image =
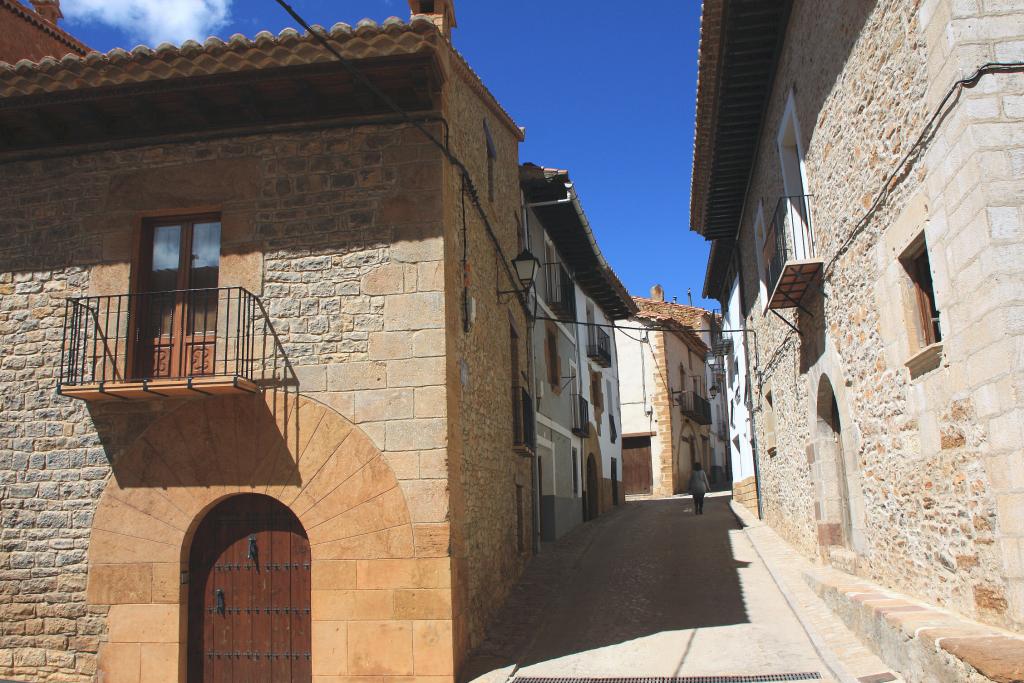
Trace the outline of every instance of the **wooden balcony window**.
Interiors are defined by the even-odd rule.
[[[241,288],[221,288],[75,298],[67,301],[59,390],[62,395],[84,400],[137,399],[171,396],[255,392],[261,379],[267,374],[268,324],[258,297]]]
[[[78,298],[67,301],[60,390],[65,395],[86,400],[225,393],[256,390],[257,356],[265,350],[266,320],[257,298],[242,288],[219,288],[221,220],[214,214],[149,221],[144,226],[133,291],[118,295]]]
[[[682,414],[700,425],[710,425],[712,422],[710,402],[705,398],[694,391],[684,391],[679,394],[678,401]]]
[[[562,263],[552,262],[545,265],[545,300],[547,304],[559,319],[569,321],[575,321],[576,315],[575,284],[569,272]]]
[[[591,327],[588,336],[587,354],[589,358],[602,367],[610,367],[612,363],[611,352],[611,344],[610,335],[602,329]]]

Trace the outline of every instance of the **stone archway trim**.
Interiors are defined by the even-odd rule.
[[[100,654],[100,679],[108,683],[183,681],[187,627],[187,592],[184,588],[191,537],[206,512],[224,498],[242,493],[266,494],[293,509],[309,536],[312,554],[313,676],[453,675],[451,564],[449,557],[417,557],[412,521],[401,487],[382,454],[362,431],[332,409],[300,395],[272,391],[264,397],[221,397],[188,402],[154,422],[114,461],[112,474],[92,520],[87,599],[92,608],[106,608],[108,633]]]

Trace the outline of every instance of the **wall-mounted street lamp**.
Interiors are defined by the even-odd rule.
[[[718,396],[719,390],[717,384],[712,384],[709,390],[709,397],[713,400]]]
[[[511,261],[521,285],[521,290],[499,291],[498,294],[504,294],[527,293],[533,285],[540,263],[538,259],[530,252],[528,248],[524,248],[523,251]]]

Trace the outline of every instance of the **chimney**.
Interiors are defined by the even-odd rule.
[[[663,287],[659,284],[655,284],[650,291],[650,298],[655,301],[665,302],[665,296]]]
[[[457,25],[454,7],[454,0],[409,0],[412,16],[423,15],[430,19],[439,29],[446,39],[451,40],[451,32]]]
[[[64,18],[60,6],[60,0],[30,0],[36,12],[46,20],[55,25],[57,24],[58,20]]]

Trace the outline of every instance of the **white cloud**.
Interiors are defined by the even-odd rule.
[[[226,24],[229,19],[231,0],[63,0],[62,10],[69,21],[94,21],[107,24],[128,34],[132,40],[141,40],[150,45],[154,46],[162,42],[180,43],[188,39],[195,39],[201,42],[214,31]]]

